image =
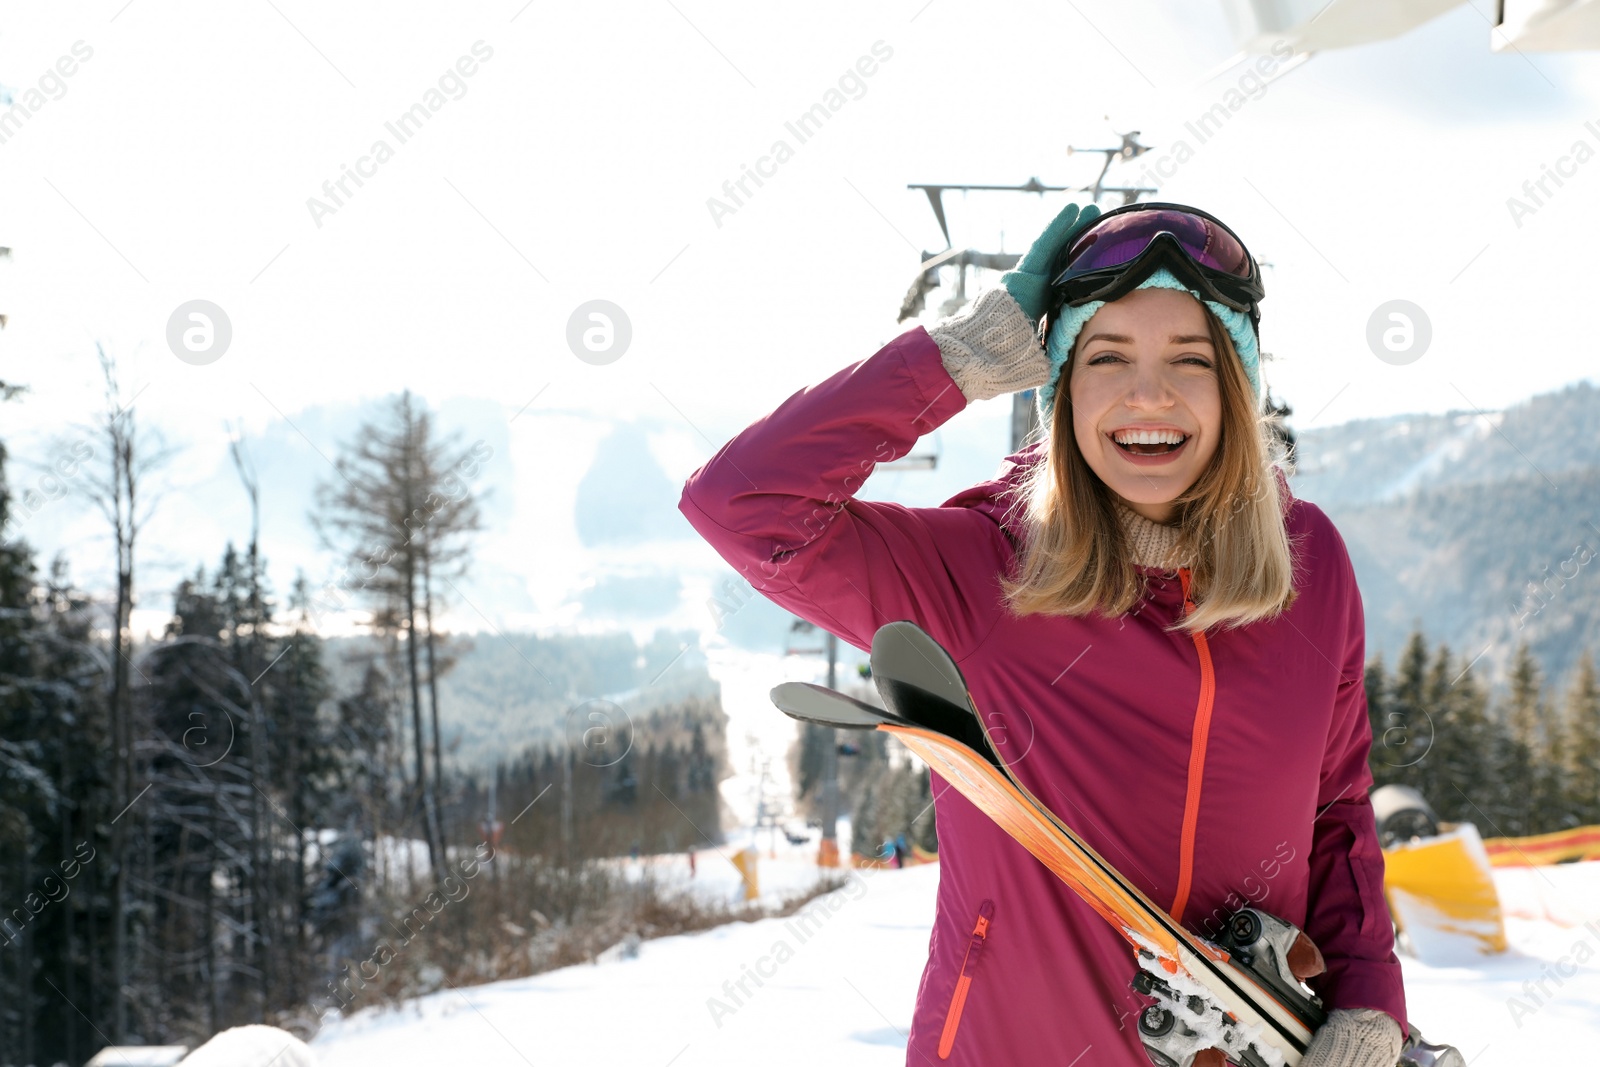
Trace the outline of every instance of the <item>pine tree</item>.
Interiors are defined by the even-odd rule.
[[[688,794],[682,802],[685,812],[695,827],[700,828],[716,842],[722,838],[720,804],[717,786],[721,772],[719,753],[713,751],[707,740],[707,723],[704,717],[697,717],[692,728],[689,751],[686,758],[685,785]]]
[[[911,821],[917,814],[916,801],[918,795],[915,772],[908,761],[903,758],[892,768],[886,779],[886,793],[883,816],[879,826],[884,841],[892,842],[900,835],[908,832]]]
[[[104,1043],[99,1032],[111,1026],[113,992],[103,978],[114,971],[111,902],[115,885],[106,829],[115,815],[106,753],[112,748],[103,647],[95,641],[94,603],[69,581],[65,560],[57,556],[44,579],[38,575],[31,547],[18,536],[4,444],[0,441],[0,902],[0,1049],[9,1063],[80,1062]],[[0,401],[19,392],[0,384]]]
[[[798,760],[796,770],[796,794],[798,799],[814,802],[821,789],[821,778],[824,761],[823,750],[833,731],[811,723],[802,723],[800,731]]]
[[[920,804],[912,825],[912,843],[931,853],[938,852],[938,841],[935,817],[936,805],[932,790],[931,773],[925,767],[919,777],[921,789]]]
[[[70,881],[71,894],[60,911],[43,917],[52,940],[40,948],[40,979],[51,974],[62,995],[52,990],[41,1003],[37,1030],[43,1036],[38,1061],[77,1063],[102,1043],[94,1025],[78,1009],[101,1021],[108,1017],[107,992],[96,979],[108,970],[107,941],[111,872],[103,857],[110,848],[104,829],[115,812],[108,810],[111,783],[105,761],[94,754],[107,752],[110,742],[110,721],[105,699],[103,645],[95,639],[95,602],[71,582],[64,557],[56,556],[37,599],[40,641],[35,647],[35,694],[53,731],[51,769],[58,791],[65,799],[55,824],[47,832],[55,841],[53,858],[57,872],[78,871]],[[62,864],[69,857],[87,860],[76,867]]]
[[[52,731],[34,694],[37,679],[36,654],[38,622],[32,607],[35,570],[31,549],[20,540],[0,541],[0,851],[11,860],[0,874],[0,897],[8,910],[0,915],[0,1016],[0,1045],[30,1063],[38,1047],[36,1025],[44,1001],[30,965],[49,935],[40,925],[48,914],[48,897],[38,890],[53,863],[47,857],[44,828],[56,821],[64,801],[53,779],[45,740]],[[4,479],[5,449],[0,444],[0,531],[4,531],[10,522],[11,495]]]
[[[1381,730],[1374,729],[1375,758],[1380,772],[1373,775],[1380,784],[1398,783],[1416,786],[1419,775],[1416,765],[1426,757],[1433,741],[1433,727],[1429,715],[1427,670],[1428,650],[1422,631],[1413,631],[1402,653],[1394,680],[1380,700],[1382,709]]]
[[[882,825],[884,804],[881,795],[880,779],[866,781],[861,794],[851,813],[851,851],[856,855],[881,860],[881,847],[884,839]]]
[[[1600,689],[1591,652],[1585,648],[1576,670],[1564,704],[1564,733],[1567,741],[1564,766],[1568,774],[1568,794],[1570,808],[1578,822],[1585,825],[1600,824]]]
[[[1543,724],[1543,711],[1539,667],[1527,643],[1522,641],[1517,647],[1510,677],[1510,692],[1506,707],[1506,720],[1514,739],[1526,746],[1531,754],[1539,752],[1544,743]]]
[[[1364,686],[1367,710],[1372,739],[1368,762],[1376,786],[1388,784],[1392,766],[1388,761],[1386,733],[1388,726],[1388,681],[1381,653],[1368,662],[1364,669]]]
[[[153,979],[140,984],[150,999],[139,1014],[160,1016],[162,1037],[199,1035],[259,1016],[269,1008],[267,951],[275,939],[268,867],[274,828],[261,816],[257,790],[271,786],[259,772],[260,729],[253,711],[255,695],[249,678],[235,666],[240,606],[238,557],[229,545],[221,569],[209,579],[203,567],[178,585],[164,639],[143,657],[141,701],[154,727],[144,746],[150,786],[144,805],[145,852],[152,895],[144,910],[145,929],[158,932],[138,939],[140,968]]]
[[[278,813],[299,843],[282,866],[281,906],[285,912],[282,924],[289,931],[283,964],[286,991],[291,993],[311,978],[307,963],[310,931],[308,849],[314,842],[302,839],[302,833],[313,827],[334,826],[340,797],[353,784],[346,772],[354,760],[365,758],[368,753],[343,751],[335,723],[319,713],[333,691],[323,663],[322,640],[310,626],[307,581],[298,574],[291,598],[291,608],[299,613],[292,630],[267,639],[265,651],[272,658],[255,682],[267,711],[268,743],[275,790],[283,810]]]
[[[1486,825],[1487,811],[1483,805],[1498,803],[1494,797],[1486,795],[1485,787],[1496,781],[1492,759],[1495,742],[1487,714],[1487,698],[1470,666],[1460,669],[1445,655],[1437,662],[1436,681],[1447,675],[1451,678],[1437,702],[1435,740],[1429,759],[1432,765],[1431,791],[1424,794],[1443,820],[1473,822],[1487,836],[1494,832]]]
[[[1525,641],[1518,646],[1512,668],[1505,720],[1510,730],[1512,762],[1504,784],[1519,791],[1522,834],[1539,833],[1575,825],[1575,821],[1565,809],[1565,776],[1561,765],[1560,738],[1543,691],[1542,670]]]

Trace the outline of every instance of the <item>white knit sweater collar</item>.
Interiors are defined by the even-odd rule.
[[[1167,570],[1174,570],[1190,562],[1177,554],[1180,532],[1178,527],[1155,522],[1138,513],[1117,497],[1114,501],[1115,511],[1124,531],[1133,560],[1137,565]]]

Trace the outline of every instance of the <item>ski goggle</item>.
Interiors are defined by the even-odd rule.
[[[1259,332],[1259,301],[1265,297],[1259,267],[1235,232],[1210,214],[1184,205],[1156,202],[1128,204],[1100,215],[1070,240],[1054,265],[1051,279],[1052,301],[1044,326],[1063,308],[1098,300],[1110,302],[1131,291],[1151,273],[1163,265],[1206,298],[1248,315]]]

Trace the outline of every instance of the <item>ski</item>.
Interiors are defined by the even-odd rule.
[[[871,648],[871,673],[884,708],[811,683],[783,683],[770,691],[774,704],[792,718],[838,728],[882,730],[899,740],[1069,886],[1130,943],[1137,966],[1132,988],[1157,1000],[1140,1014],[1138,1032],[1156,1067],[1190,1067],[1199,1051],[1216,1046],[1239,1067],[1296,1067],[1326,1014],[1319,999],[1295,977],[1288,963],[1289,950],[1302,935],[1294,925],[1253,907],[1232,914],[1213,943],[1190,932],[1144,894],[1033,795],[1000,758],[956,663],[932,637],[911,622],[892,622],[877,630]],[[1459,1052],[1448,1045],[1427,1045],[1414,1027],[1397,1067],[1465,1067]]]

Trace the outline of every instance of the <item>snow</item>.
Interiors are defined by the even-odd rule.
[[[289,1033],[270,1026],[260,1025],[248,1025],[231,1028],[216,1035],[181,1061],[177,1067],[318,1067],[314,1055],[306,1045]]]
[[[820,831],[810,828],[805,845],[790,844],[783,832],[742,828],[728,831],[726,844],[696,848],[696,871],[691,875],[686,855],[662,855],[612,861],[630,882],[642,878],[646,872],[666,891],[690,892],[706,902],[738,903],[743,901],[743,878],[732,863],[732,856],[748,848],[755,848],[758,894],[755,903],[774,906],[814,888],[821,877],[815,862]],[[849,852],[850,824],[848,817],[840,818],[837,831],[842,855]]]
[[[1374,497],[1378,500],[1386,500],[1405,495],[1412,490],[1433,482],[1441,471],[1460,464],[1473,448],[1482,440],[1497,430],[1505,418],[1505,411],[1483,413],[1481,418],[1472,415],[1455,417],[1451,435],[1434,445],[1415,463],[1392,478]],[[1402,434],[1409,434],[1412,426],[1402,423],[1398,430]]]
[[[425,884],[433,879],[426,842],[420,839],[395,837],[384,835],[379,837],[371,861],[386,872],[386,878],[393,884],[402,884],[408,880],[414,885]]]
[[[1165,1000],[1167,1009],[1173,1013],[1185,1029],[1170,1037],[1164,1050],[1180,1060],[1199,1051],[1214,1047],[1223,1050],[1236,1060],[1254,1044],[1257,1054],[1271,1067],[1282,1067],[1284,1056],[1266,1037],[1264,1024],[1252,1024],[1242,1017],[1235,1023],[1229,1024],[1212,1005],[1214,997],[1206,987],[1174,963],[1174,970],[1169,973],[1162,961],[1170,958],[1156,944],[1135,931],[1129,931],[1130,935],[1146,953],[1137,959],[1139,967],[1172,989],[1173,997],[1157,997],[1158,1002]],[[1191,998],[1199,998],[1205,1008],[1201,1013],[1188,1006]]]
[[[1495,870],[1496,885],[1503,913],[1508,917],[1543,921],[1561,926],[1578,926],[1590,920],[1600,920],[1600,861],[1544,867],[1508,867]]]
[[[780,808],[780,817],[790,814],[794,792],[785,755],[798,736],[798,723],[775,710],[769,693],[776,684],[788,681],[823,682],[826,670],[825,660],[817,656],[754,652],[716,640],[706,647],[709,674],[720,684],[722,706],[728,717],[726,736],[731,777],[720,784],[723,797],[738,822],[755,822],[759,797],[770,807]],[[763,762],[769,775],[764,787],[759,784]],[[840,653],[854,656],[853,650],[843,648]]]
[[[770,919],[642,943],[636,958],[572,967],[523,979],[431,994],[388,1013],[369,1009],[327,1025],[312,1043],[323,1067],[421,1067],[443,1062],[481,1067],[525,1067],[530,1063],[747,1065],[754,1062],[826,1062],[832,1067],[899,1067],[928,942],[938,876],[937,864],[902,870],[850,871],[846,887],[809,905],[809,918]],[[1495,878],[1506,907],[1510,952],[1465,966],[1429,966],[1402,955],[1410,1019],[1431,1041],[1455,1044],[1474,1067],[1590,1061],[1600,1038],[1600,862],[1531,869],[1495,869]],[[735,884],[715,872],[722,861],[702,852],[699,872],[709,893]]]
[[[1498,938],[1501,926],[1491,918],[1462,917],[1440,907],[1426,897],[1413,894],[1399,887],[1390,887],[1390,896],[1396,919],[1404,930],[1408,949],[1415,956],[1436,966],[1470,966],[1489,955]]]
[[[101,1049],[84,1067],[172,1067],[184,1057],[188,1047],[181,1045],[146,1046],[110,1046]]]
[[[927,946],[937,864],[897,871],[850,870],[848,885],[789,918],[730,924],[704,933],[647,941],[636,958],[600,965],[577,966],[528,978],[430,994],[393,1013],[362,1012],[324,1028],[312,1044],[323,1067],[430,1065],[444,1063],[519,1067],[531,1063],[748,1065],[761,1049],[782,1048],[781,1062],[809,1061],[824,1052],[831,1067],[899,1064]]]

